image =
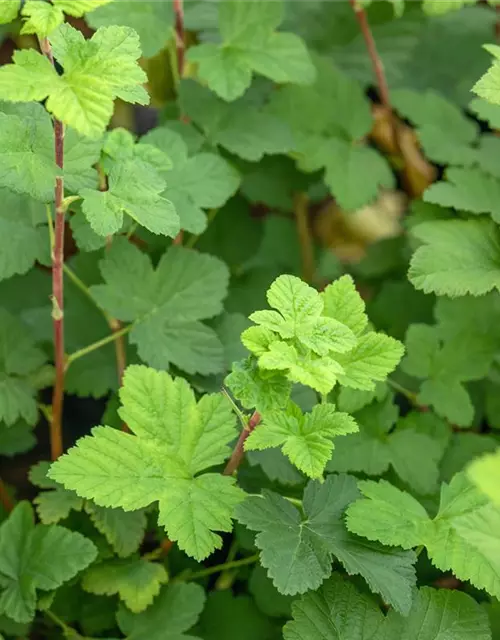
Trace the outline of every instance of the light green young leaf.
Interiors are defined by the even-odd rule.
[[[37,512],[41,522],[46,525],[55,524],[68,517],[72,510],[79,511],[83,508],[83,500],[77,496],[74,492],[61,488],[57,488],[54,490],[41,492],[34,500]]]
[[[496,45],[484,45],[486,50],[493,55],[494,59],[492,64],[488,70],[476,83],[472,88],[472,92],[493,105],[500,105],[500,48]]]
[[[256,409],[260,412],[278,408],[283,408],[287,405],[290,395],[292,384],[280,373],[260,371],[254,358],[248,358],[239,362],[233,363],[232,372],[225,378],[225,384],[246,409]]]
[[[489,213],[496,222],[500,222],[500,207],[497,202],[500,195],[500,181],[477,168],[449,168],[446,174],[447,182],[439,182],[430,186],[424,193],[424,201],[459,210],[469,211],[476,214]]]
[[[21,6],[21,0],[4,0],[0,6],[0,24],[7,24],[13,21],[17,16]]]
[[[41,38],[45,38],[64,22],[64,15],[62,10],[54,4],[38,0],[29,0],[22,6],[21,15],[26,18],[21,29],[21,34],[36,34]]]
[[[321,295],[324,302],[324,313],[326,316],[334,319],[349,327],[357,337],[363,334],[367,325],[368,319],[365,312],[365,305],[363,300],[356,290],[353,278],[347,274],[336,280],[325,288]]]
[[[158,372],[142,366],[132,366],[127,370],[121,395],[123,406],[121,416],[136,435],[127,434],[109,427],[96,427],[92,434],[79,440],[76,446],[52,465],[49,476],[82,497],[91,499],[101,507],[119,507],[127,511],[135,511],[159,499],[159,523],[165,527],[169,538],[178,542],[179,548],[201,561],[222,544],[222,539],[213,531],[230,531],[233,508],[243,499],[243,492],[233,484],[235,479],[213,473],[198,474],[223,461],[229,454],[227,443],[235,438],[235,422],[226,399],[222,396],[204,396],[197,405],[192,390],[182,378],[173,379],[165,372]]]
[[[115,0],[52,0],[53,4],[59,8],[65,13],[74,17],[83,17],[83,15],[109,3]]]
[[[163,587],[153,603],[147,610],[136,615],[123,607],[118,611],[117,620],[121,631],[129,638],[136,640],[194,640],[194,636],[185,634],[197,621],[205,603],[205,593],[200,585],[193,583],[177,583]]]
[[[137,551],[144,537],[147,523],[146,514],[142,511],[127,512],[121,509],[115,509],[100,507],[88,501],[85,504],[85,509],[94,525],[99,532],[104,535],[116,554],[121,557],[126,557]]]
[[[198,76],[207,83],[209,88],[226,101],[231,101],[241,96],[250,85],[253,73],[258,73],[278,83],[310,84],[314,81],[315,70],[304,42],[294,34],[275,32],[283,18],[283,2],[277,2],[270,6],[263,0],[257,0],[251,3],[240,3],[234,0],[229,0],[219,5],[219,27],[222,38],[222,44],[204,43],[190,48],[187,56],[189,61],[198,63]]]
[[[455,11],[461,9],[465,6],[474,4],[474,0],[423,0],[423,4],[422,7],[425,13],[432,16],[441,15],[445,14],[451,11]]]
[[[111,595],[118,594],[121,599],[133,613],[139,613],[149,607],[160,591],[161,585],[169,580],[164,566],[140,559],[112,560],[95,565],[85,572],[82,582],[82,586],[85,591],[98,595]]]
[[[35,525],[33,511],[28,502],[20,502],[0,528],[0,573],[2,577],[0,600],[0,613],[4,613],[17,622],[30,622],[35,616],[36,590],[54,590],[72,578],[80,571],[88,566],[96,557],[97,551],[93,543],[82,535],[58,526]]]
[[[173,7],[171,2],[142,1],[140,2],[123,0],[108,2],[98,2],[104,6],[94,9],[85,19],[93,29],[117,25],[133,28],[139,35],[143,54],[147,57],[153,57],[162,50],[168,41],[174,21]],[[93,0],[88,3],[92,4]]]
[[[339,354],[336,358],[345,371],[338,376],[340,384],[360,390],[371,390],[375,388],[375,381],[383,381],[396,368],[404,353],[404,347],[400,342],[391,337],[381,333],[369,332],[360,337],[356,346],[349,353]]]
[[[112,115],[114,98],[118,97],[126,101],[146,104],[149,99],[142,85],[146,80],[146,75],[136,62],[140,56],[139,39],[136,32],[125,27],[112,27],[100,29],[87,41],[82,34],[68,24],[62,24],[50,37],[54,56],[64,69],[63,75],[59,76],[55,69],[43,55],[33,50],[17,51],[12,64],[4,65],[0,70],[0,92],[3,99],[14,102],[39,101],[47,98],[46,107],[55,117],[87,136],[97,138],[103,133]]]
[[[432,293],[454,297],[468,294],[476,296],[483,295],[493,289],[500,289],[500,239],[497,225],[488,220],[455,220],[428,222],[416,226],[412,231],[413,235],[424,243],[418,248],[411,261],[408,276],[413,285],[427,293]]]
[[[311,478],[322,478],[326,464],[331,457],[336,437],[356,432],[358,427],[354,419],[347,414],[335,411],[335,406],[330,404],[321,404],[314,407],[311,413],[303,414],[297,405],[290,403],[286,411],[271,411],[265,415],[261,424],[250,434],[245,443],[245,450],[261,450],[276,447],[282,447],[282,451],[298,469]]]
[[[303,505],[305,516],[301,516],[298,510],[285,499],[269,491],[265,491],[263,497],[249,497],[237,510],[237,519],[253,531],[258,531],[255,542],[261,550],[261,564],[268,569],[268,575],[282,594],[295,594],[318,588],[331,573],[333,557],[337,557],[349,574],[361,575],[367,582],[372,590],[379,593],[399,611],[407,613],[411,606],[411,591],[416,579],[412,565],[415,558],[413,554],[394,549],[392,553],[376,545],[370,545],[347,532],[343,520],[343,513],[347,506],[359,496],[355,479],[350,476],[331,476],[323,483],[311,482],[306,486]]]
[[[121,229],[123,222],[123,213],[127,213],[138,223],[153,233],[174,237],[178,234],[180,227],[179,218],[172,203],[160,195],[165,190],[165,183],[151,167],[145,163],[136,161],[120,162],[114,165],[109,175],[109,189],[104,192],[93,189],[81,189],[80,194],[83,198],[82,210],[94,231],[102,236],[112,235]]]
[[[495,504],[500,505],[500,449],[493,453],[488,454],[476,459],[468,466],[467,471],[468,476],[473,483],[492,500]]]
[[[229,276],[227,268],[222,262],[211,256],[179,247],[172,247],[164,254],[155,271],[149,257],[124,239],[116,238],[111,249],[101,263],[100,267],[106,284],[91,287],[92,294],[103,308],[116,318],[126,322],[134,321],[134,328],[130,335],[131,342],[138,345],[139,354],[144,361],[159,369],[167,369],[171,363],[185,371],[207,375],[224,371],[224,356],[223,347],[215,331],[198,321],[214,317],[222,312],[222,301],[226,295]]]

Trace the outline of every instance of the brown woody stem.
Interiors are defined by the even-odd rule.
[[[62,173],[64,162],[64,124],[55,118],[54,123],[55,153],[55,161],[57,166],[61,171],[61,175],[56,176],[55,189],[55,216],[54,243],[52,249],[52,309],[54,344],[55,362],[55,381],[53,390],[52,409],[52,418],[50,425],[51,459],[55,460],[63,453],[62,422],[64,395],[65,365],[64,334],[64,243],[65,221],[64,194],[64,179]],[[50,44],[46,37],[40,40],[41,51],[54,66],[54,60]]]
[[[304,193],[297,193],[294,197],[294,209],[302,260],[302,277],[308,283],[312,283],[315,271],[314,256],[314,249],[308,216],[308,196]]]
[[[175,34],[177,58],[177,74],[179,81],[182,79],[184,73],[185,59],[185,40],[184,15],[183,0],[174,0],[175,24]],[[184,236],[184,232],[181,230],[173,241],[173,244],[180,246],[183,244]],[[183,120],[182,114],[180,119]]]
[[[389,88],[383,63],[379,54],[373,34],[370,27],[365,9],[355,0],[349,0],[354,12],[364,39],[372,65],[376,79],[379,96],[381,102],[391,116],[394,140],[395,145],[399,150],[399,130],[397,120],[394,116],[390,96]]]
[[[230,459],[225,468],[223,474],[226,475],[233,475],[241,463],[244,455],[244,445],[246,440],[261,420],[261,416],[256,410],[249,420],[246,427],[241,432]]]

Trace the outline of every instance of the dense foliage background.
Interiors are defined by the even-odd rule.
[[[183,0],[167,1],[75,0],[0,0],[0,545],[0,637],[265,640],[500,640],[500,322],[500,137],[500,16],[495,2],[467,0],[379,1]]]

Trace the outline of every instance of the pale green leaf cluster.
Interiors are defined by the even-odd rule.
[[[239,521],[257,533],[255,543],[261,551],[260,562],[268,571],[269,576],[280,593],[293,595],[317,588],[332,574],[332,562],[335,557],[350,575],[361,575],[367,582],[371,590],[379,594],[398,611],[407,615],[411,607],[412,591],[415,584],[414,554],[397,549],[390,550],[366,542],[348,532],[343,521],[343,514],[348,505],[359,497],[355,478],[347,475],[329,475],[323,484],[313,480],[305,488],[303,502],[303,513],[283,497],[270,491],[264,491],[262,496],[250,497],[237,508],[236,515]]]
[[[317,404],[310,413],[304,414],[298,406],[290,402],[286,410],[276,410],[265,413],[262,423],[250,434],[245,443],[245,450],[263,450],[276,447],[282,447],[283,452],[297,468],[307,476],[313,478],[322,478],[327,463],[331,457],[337,437],[358,431],[358,427],[354,419],[348,414],[337,411],[334,404]]]
[[[424,495],[432,494],[438,489],[439,471],[439,464],[445,452],[450,437],[449,428],[446,423],[433,414],[413,412],[398,420],[398,408],[393,403],[393,398],[389,397],[381,402],[374,402],[354,414],[353,418],[359,426],[359,432],[337,440],[335,449],[327,466],[328,471],[365,473],[370,476],[385,474],[391,467],[401,480],[415,492]]]
[[[386,160],[374,149],[365,145],[361,141],[372,130],[373,122],[369,102],[359,84],[336,68],[329,59],[316,57],[315,62],[317,71],[315,83],[310,87],[288,86],[273,94],[266,110],[289,126],[295,140],[295,146],[291,155],[296,159],[298,168],[306,172],[313,172],[325,168],[324,182],[341,207],[347,211],[354,211],[378,199],[381,187],[394,187],[394,177]]]
[[[474,460],[467,468],[467,473],[470,480],[497,505],[500,506],[500,449],[493,453],[487,454]]]
[[[228,444],[236,435],[235,418],[227,401],[222,395],[206,395],[197,403],[193,391],[185,380],[142,366],[132,366],[127,369],[120,395],[122,406],[120,414],[135,436],[104,426],[97,427],[52,465],[48,476],[82,497],[93,500],[98,506],[119,508],[133,512],[154,502],[159,501],[159,524],[165,527],[168,537],[190,556],[202,560],[223,543],[216,531],[230,531],[233,508],[243,499],[243,493],[234,483],[234,479],[208,470],[221,463],[229,456]]]
[[[0,70],[0,94],[4,100],[15,102],[26,102],[46,100],[45,107],[56,118],[88,137],[97,138],[103,133],[112,116],[115,97],[133,103],[145,104],[149,103],[149,96],[143,86],[147,76],[136,62],[141,55],[138,34],[130,28],[113,26],[99,29],[90,40],[85,40],[83,34],[68,24],[63,24],[51,34],[50,41],[55,59],[65,70],[61,76],[46,57],[34,50],[17,50],[13,57],[13,63],[2,66]]]
[[[164,253],[155,270],[149,256],[123,238],[115,238],[113,245],[101,262],[100,267],[105,283],[91,287],[91,292],[101,307],[114,317],[124,322],[134,322],[129,341],[137,346],[140,358],[151,366],[160,369],[166,369],[172,364],[183,371],[205,375],[222,372],[225,366],[223,346],[215,330],[200,321],[218,316],[223,311],[222,302],[227,293],[229,275],[226,265],[214,257],[181,247],[172,247]]]
[[[17,622],[29,622],[34,618],[37,601],[37,590],[52,591],[71,579],[93,562],[98,552],[92,542],[79,533],[58,526],[35,525],[32,507],[26,502],[20,502],[0,528],[0,612]]]
[[[499,533],[500,513],[498,507],[488,501],[487,496],[471,484],[465,473],[459,473],[447,484],[442,484],[439,509],[435,518],[430,518],[426,510],[416,499],[383,480],[379,482],[361,481],[358,485],[364,497],[350,506],[347,511],[347,527],[352,532],[372,540],[408,549],[422,545],[426,547],[429,559],[442,572],[451,571],[460,580],[469,582],[479,589],[484,589],[497,598],[500,594],[500,568],[498,561],[500,550],[500,538]]]
[[[355,586],[338,574],[334,574],[317,592],[307,594],[292,604],[292,619],[284,627],[284,640],[316,640],[321,637],[330,640],[369,640],[440,640],[449,638],[455,640],[491,640],[487,613],[468,595],[459,591],[423,587],[416,592],[412,607],[406,616],[391,610],[386,617],[372,599],[358,591]]]
[[[0,24],[6,23],[16,18],[20,7],[21,15],[24,19],[20,34],[35,34],[41,38],[47,37],[64,22],[64,13],[76,17],[82,17],[85,13],[107,4],[113,0],[53,0],[49,2],[42,0],[28,0],[21,5],[20,0],[6,0],[3,4],[7,6],[0,8]]]
[[[403,354],[403,347],[399,342],[390,337],[367,330],[367,318],[364,311],[364,305],[349,276],[344,276],[327,287],[321,294],[294,276],[284,275],[277,278],[268,290],[267,299],[273,310],[255,311],[249,318],[257,325],[242,332],[242,343],[258,360],[258,368],[264,371],[281,372],[289,381],[304,384],[323,394],[329,393],[337,382],[345,386],[363,390],[373,390],[376,381],[383,380],[397,365]],[[249,379],[249,385],[255,384]]]
[[[500,105],[500,47],[496,45],[485,45],[485,49],[492,55],[494,59],[492,64],[488,70],[476,83],[472,89],[473,92],[481,98],[494,105]]]
[[[82,586],[85,591],[98,595],[113,595],[118,594],[120,598],[133,613],[139,613],[149,607],[159,593],[162,584],[168,581],[168,574],[162,565],[139,558],[133,558],[124,560],[109,560],[95,565],[86,571],[83,577]]]
[[[251,2],[241,2],[237,0],[228,0],[218,4],[218,23],[221,43],[207,42],[190,47],[187,57],[190,62],[197,63],[198,67],[197,73],[201,81],[207,84],[209,88],[226,101],[231,101],[241,97],[249,87],[254,73],[262,75],[276,83],[282,84],[291,83],[309,85],[314,81],[315,69],[304,42],[295,34],[276,31],[284,18],[284,3],[280,0],[271,3],[264,0],[255,0]]]

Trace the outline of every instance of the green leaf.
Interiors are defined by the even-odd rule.
[[[436,413],[446,418],[456,425],[466,427],[471,425],[474,417],[474,408],[468,392],[460,382],[451,379],[434,379],[430,380],[426,380],[422,383],[418,397],[418,401],[424,406],[429,405],[434,407]]]
[[[44,353],[36,347],[33,339],[26,327],[7,311],[0,309],[0,419],[9,427],[21,418],[31,425],[36,423],[38,413],[36,398],[37,390],[31,381],[29,377],[42,367],[46,359]]]
[[[449,485],[442,484],[439,512],[432,521],[424,509],[414,498],[383,481],[377,483],[365,481],[359,483],[359,487],[365,498],[353,504],[347,511],[347,525],[349,530],[373,540],[378,540],[385,544],[409,548],[425,544],[430,561],[441,571],[452,571],[459,580],[468,581],[479,589],[485,589],[497,598],[500,593],[500,570],[497,559],[500,548],[500,540],[497,533],[500,513],[484,494],[472,486],[463,472],[454,476]]]
[[[394,188],[394,176],[386,159],[375,150],[367,147],[355,146],[344,140],[332,138],[327,143],[324,150],[327,160],[319,163],[326,166],[324,182],[338,202],[340,207],[347,211],[354,211],[375,201],[379,197],[381,187]]]
[[[94,545],[82,535],[58,526],[35,525],[32,509],[28,502],[20,502],[0,528],[0,570],[3,590],[0,595],[0,612],[4,613],[17,622],[29,622],[34,618],[36,602],[36,589],[53,590],[72,578],[80,571],[88,566],[96,557],[97,551]]]
[[[398,421],[397,428],[393,430],[398,414],[397,408],[393,403],[393,399],[390,397],[382,402],[376,402],[365,407],[355,414],[354,418],[359,425],[359,433],[353,434],[339,440],[327,467],[329,471],[348,472],[360,472],[370,475],[382,475],[391,466],[400,478],[417,493],[424,495],[432,494],[438,489],[439,465],[448,440],[444,444],[436,438],[436,431],[443,428],[443,422],[431,413],[414,415],[410,413],[406,419]]]
[[[265,569],[258,564],[253,570],[248,583],[248,588],[256,603],[259,609],[265,614],[272,617],[290,617],[291,605],[293,598],[289,596],[285,596],[279,593],[267,575]]]
[[[344,275],[326,287],[323,292],[322,296],[324,303],[324,313],[326,316],[334,319],[349,327],[357,337],[363,334],[367,325],[368,319],[365,312],[365,304],[355,287],[352,277],[348,275]]]
[[[162,50],[168,41],[171,28],[174,22],[174,16],[171,2],[161,2],[149,1],[133,2],[121,0],[108,3],[92,11],[86,18],[90,26],[95,29],[102,27],[117,25],[128,27],[135,30],[139,34],[143,54],[147,57],[153,57]]]
[[[98,531],[105,536],[108,542],[112,547],[116,554],[121,557],[126,557],[137,551],[143,540],[147,524],[146,515],[143,511],[126,512],[121,509],[115,509],[100,507],[87,501],[85,505],[85,510],[89,515],[92,522]]]
[[[172,379],[166,372],[158,372],[142,366],[132,366],[126,371],[121,396],[123,405],[121,416],[136,435],[128,434],[109,427],[95,427],[91,435],[80,439],[76,446],[52,465],[49,477],[102,507],[113,507],[132,512],[159,500],[159,524],[164,526],[170,539],[177,542],[180,548],[200,561],[222,545],[222,538],[213,531],[231,531],[233,508],[243,499],[243,492],[235,486],[233,478],[213,473],[198,474],[226,459],[230,451],[226,444],[235,438],[235,420],[224,396],[204,396],[197,405],[192,390],[182,378]]]
[[[62,488],[58,488],[52,491],[45,491],[40,493],[34,500],[39,518],[42,523],[48,525],[57,523],[61,520],[67,518],[72,510],[79,511],[83,508],[83,500],[76,495],[73,491],[68,491]]]
[[[499,481],[500,459],[500,449],[493,453],[487,454],[475,460],[469,465],[467,470],[468,476],[473,483],[494,502],[500,506],[500,485]]]
[[[101,6],[105,5],[114,0],[53,0],[53,4],[62,10],[67,14],[74,17],[82,17],[85,13],[90,12]]]
[[[29,425],[23,422],[19,422],[10,427],[6,426],[4,423],[0,423],[0,453],[2,456],[11,457],[18,454],[27,452],[35,446],[37,441],[33,433],[33,428]]]
[[[367,595],[358,593],[354,585],[344,579],[338,574],[334,574],[317,592],[309,593],[293,603],[292,608],[293,619],[286,624],[283,631],[285,640],[317,640],[321,638],[327,640],[341,640],[345,638],[352,640],[366,640],[377,637],[377,631],[383,628],[384,618],[380,610]],[[314,620],[314,626],[310,623]]]
[[[213,153],[203,152],[188,156],[188,147],[179,134],[166,127],[161,127],[155,129],[142,138],[139,148],[144,144],[151,146],[169,155],[173,162],[173,169],[166,174],[167,187],[163,195],[174,203],[181,220],[181,227],[192,233],[202,233],[206,227],[206,219],[202,209],[218,208],[225,204],[237,190],[240,182],[239,174],[228,162],[221,157]]]
[[[204,43],[190,48],[187,55],[189,61],[198,63],[198,76],[207,83],[209,88],[226,101],[231,101],[241,96],[250,85],[253,71],[279,83],[311,84],[314,80],[315,70],[305,45],[299,37],[291,33],[274,32],[283,19],[283,6],[281,2],[276,2],[274,7],[268,8],[264,0],[257,0],[244,6],[234,0],[229,0],[219,6],[219,27],[222,38],[222,44]]]
[[[500,104],[500,64],[499,60],[500,56],[500,48],[496,45],[484,45],[486,50],[493,55],[494,60],[488,71],[476,82],[471,91],[491,104],[497,105]]]
[[[194,636],[185,634],[197,621],[205,603],[205,595],[202,587],[196,584],[177,583],[164,587],[156,598],[152,606],[142,613],[134,614],[123,607],[118,611],[117,620],[121,631],[132,640],[194,640]]]
[[[183,113],[202,128],[205,135],[211,144],[221,146],[244,159],[255,162],[261,160],[265,154],[284,154],[290,152],[294,146],[294,141],[290,130],[286,123],[268,113],[263,109],[257,110],[255,105],[244,99],[228,103],[218,98],[208,89],[193,81],[183,80],[180,86],[180,107]]]
[[[439,182],[430,186],[424,193],[424,201],[459,210],[463,210],[478,214],[483,213],[489,213],[496,222],[500,222],[500,208],[497,203],[500,192],[500,181],[477,168],[449,168],[446,174],[447,182]]]
[[[21,11],[21,15],[26,18],[21,29],[21,34],[36,34],[41,38],[45,38],[64,22],[64,15],[62,10],[58,7],[49,3],[38,0],[28,0],[23,6]]]
[[[475,98],[470,102],[469,109],[481,120],[487,122],[490,128],[494,130],[500,128],[500,110],[498,105],[494,105],[487,101],[480,98]]]
[[[43,55],[33,50],[17,51],[12,64],[4,65],[0,70],[0,86],[3,99],[14,102],[39,101],[47,98],[46,107],[56,118],[71,126],[84,135],[96,138],[103,133],[112,115],[114,98],[118,97],[129,102],[147,103],[149,99],[142,85],[146,80],[146,75],[136,62],[140,56],[139,39],[136,32],[129,28],[114,26],[100,29],[87,41],[81,33],[68,24],[64,24],[51,34],[50,40],[55,58],[62,65],[64,72],[62,76],[58,75],[55,69]]]
[[[311,478],[322,478],[326,464],[331,457],[336,437],[355,432],[359,429],[354,419],[347,414],[335,411],[335,406],[330,404],[321,404],[314,407],[311,413],[303,414],[295,404],[290,403],[286,411],[271,411],[265,415],[261,424],[250,434],[245,443],[245,450],[261,450],[281,446],[283,452],[298,469]]]
[[[147,164],[136,161],[129,161],[116,164],[112,169],[109,175],[109,189],[104,192],[93,189],[83,189],[79,192],[83,199],[82,210],[93,230],[101,236],[113,235],[119,231],[123,224],[123,213],[130,215],[135,221],[153,233],[175,237],[180,229],[179,218],[172,203],[159,195],[165,190],[165,182]]]
[[[423,4],[422,7],[425,13],[432,16],[445,14],[449,12],[458,10],[469,4],[474,4],[473,0],[423,0]]]
[[[227,293],[228,271],[226,266],[216,258],[179,247],[172,247],[164,254],[155,271],[152,266],[150,258],[124,239],[116,238],[111,249],[99,265],[106,284],[91,287],[92,294],[102,308],[118,319],[126,322],[134,320],[134,327],[130,335],[131,342],[137,345],[140,357],[149,364],[158,368],[168,368],[171,363],[189,373],[200,373],[205,375],[222,371],[224,367],[223,347],[216,333],[198,321],[216,316],[222,311],[222,301]]]
[[[21,6],[21,0],[5,0],[0,7],[0,24],[7,24],[13,21],[17,16]]]
[[[438,640],[449,637],[458,640],[490,640],[491,636],[486,613],[481,608],[470,596],[459,591],[432,589],[426,586],[416,591],[410,613],[405,617],[394,611],[389,611],[388,617],[384,617],[379,608],[368,596],[359,593],[354,586],[337,574],[333,574],[318,592],[308,593],[292,604],[292,619],[284,627],[284,640],[316,640],[320,637],[329,640],[341,640],[345,638],[352,640]],[[310,624],[314,619],[314,627]]]
[[[149,562],[143,559],[130,559],[128,560],[112,560],[98,564],[87,570],[83,578],[82,585],[84,590],[97,595],[111,595],[118,594],[120,598],[133,613],[139,613],[149,607],[160,591],[161,585],[168,580],[167,572],[162,565]]]
[[[451,297],[469,294],[476,296],[483,295],[495,288],[500,290],[500,249],[498,226],[487,220],[454,220],[446,221],[426,222],[415,227],[411,232],[424,244],[414,253],[410,266],[408,276],[413,285],[427,293],[434,293]]]
[[[348,354],[340,354],[337,359],[345,371],[338,376],[340,384],[360,390],[372,390],[375,386],[375,381],[383,381],[394,370],[404,354],[404,347],[400,342],[381,333],[369,332],[360,337],[357,345]]]
[[[287,405],[290,395],[292,384],[280,373],[260,371],[254,358],[248,358],[239,362],[233,363],[232,372],[225,378],[225,384],[246,409],[256,408],[261,413],[272,409],[283,408]]]
[[[391,92],[391,102],[400,113],[418,126],[418,137],[426,156],[437,164],[447,164],[470,165],[474,160],[475,152],[471,145],[475,142],[478,134],[478,128],[476,124],[464,115],[461,109],[430,89],[424,93],[405,89]]]
[[[343,514],[348,504],[359,496],[354,477],[331,475],[322,483],[310,482],[304,492],[303,517],[295,507],[279,495],[265,490],[262,497],[249,497],[237,510],[237,519],[249,528],[258,532],[255,542],[261,550],[261,564],[268,569],[268,575],[281,593],[290,595],[318,588],[331,573],[333,556],[337,557],[349,574],[361,575],[368,583],[372,590],[382,594],[384,598],[399,610],[407,613],[411,605],[411,592],[415,579],[413,567],[414,555],[397,550],[391,552],[376,545],[368,545],[348,533],[343,522]]]

